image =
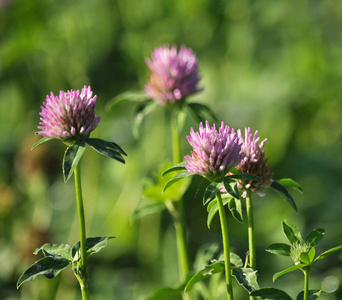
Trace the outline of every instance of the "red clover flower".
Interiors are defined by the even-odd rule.
[[[81,178],[79,162],[85,151],[86,145],[88,145],[96,151],[101,154],[125,164],[124,155],[128,155],[115,143],[96,138],[90,138],[89,135],[99,124],[101,117],[96,115],[95,107],[97,96],[93,96],[90,86],[85,86],[80,92],[71,90],[66,92],[60,91],[59,96],[55,96],[52,91],[41,107],[39,128],[41,131],[37,133],[43,137],[31,148],[33,149],[46,142],[54,138],[60,139],[67,145],[67,149],[65,150],[62,165],[64,181],[67,182],[74,174],[78,217],[79,221],[80,241],[72,247],[66,244],[59,245],[53,244],[45,244],[40,248],[36,250],[34,254],[44,254],[44,257],[37,261],[22,274],[17,282],[17,289],[26,281],[32,280],[39,275],[45,274],[49,278],[55,277],[65,268],[71,266],[74,273],[79,282],[82,292],[82,299],[89,299],[89,293],[87,285],[89,278],[87,268],[87,260],[88,244],[90,243],[90,248],[95,247],[102,242],[102,247],[106,245],[111,236],[87,238],[86,236],[83,197],[82,198]],[[51,258],[50,260],[46,261],[47,258]]]
[[[224,177],[230,169],[236,166],[243,158],[243,154],[241,151],[241,144],[235,131],[228,126],[225,126],[223,122],[222,122],[218,132],[216,129],[215,124],[211,127],[206,120],[206,127],[203,127],[203,122],[200,123],[199,132],[194,132],[193,128],[191,128],[190,135],[186,137],[193,150],[190,156],[185,156],[185,166],[188,172],[204,176],[210,180],[214,181]]]
[[[71,90],[66,92],[60,91],[59,96],[55,96],[52,91],[49,97],[47,94],[46,100],[41,107],[42,110],[40,114],[41,115],[40,122],[38,127],[41,131],[37,133],[48,138],[58,138],[64,141],[68,140],[72,141],[88,137],[93,130],[97,127],[102,117],[94,115],[96,114],[95,108],[97,95],[93,96],[90,86],[84,86],[81,92]]]
[[[240,130],[237,131],[239,140],[242,144],[242,149],[244,156],[240,163],[237,167],[239,171],[243,174],[252,174],[260,177],[263,181],[247,181],[239,180],[239,187],[244,190],[242,197],[246,197],[246,192],[249,188],[253,192],[258,192],[261,196],[263,195],[260,190],[269,186],[272,182],[273,173],[270,172],[270,166],[271,165],[267,164],[268,158],[265,157],[265,152],[264,147],[267,139],[265,139],[259,144],[258,130],[255,133],[253,137],[250,127],[245,128],[245,139],[242,135]]]
[[[188,95],[201,91],[197,86],[199,81],[198,68],[198,62],[196,56],[191,49],[184,46],[180,47],[179,52],[174,44],[171,48],[165,45],[155,49],[152,54],[152,60],[148,59],[145,61],[151,71],[150,79],[147,85],[145,85],[145,90],[148,97],[154,100],[159,104],[164,104],[168,102],[174,103],[178,100],[185,99]]]

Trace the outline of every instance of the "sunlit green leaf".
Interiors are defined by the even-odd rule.
[[[282,222],[283,226],[283,230],[290,243],[293,244],[297,242],[301,242],[302,240],[301,234],[300,233],[297,227],[292,223],[287,220],[285,220]]]
[[[224,271],[225,266],[224,262],[219,261],[212,264],[206,266],[201,270],[194,274],[186,284],[184,292],[186,292],[190,291],[193,285],[198,282],[204,279],[209,277],[214,274],[219,273]]]
[[[178,131],[181,132],[183,130],[187,116],[186,110],[185,110],[181,108],[177,110],[177,123]]]
[[[310,244],[313,247],[317,245],[322,239],[324,235],[325,231],[324,229],[318,228],[320,229],[316,229],[309,233],[305,239],[305,242]]]
[[[286,178],[282,179],[276,180],[276,182],[285,187],[291,187],[301,192],[303,191],[301,185],[295,181],[289,178]]]
[[[300,261],[305,264],[308,265],[310,264],[310,260],[308,254],[309,253],[304,252],[306,253],[301,253],[300,256]]]
[[[225,268],[225,264],[224,261],[219,260],[221,261],[212,262],[214,263],[205,266],[191,277],[187,283],[184,291],[186,292],[190,291],[193,285],[198,282],[215,274],[223,272]],[[243,264],[243,263],[240,257],[234,253],[230,253],[230,262],[233,268],[240,268]],[[251,281],[253,281],[252,278],[254,276],[251,276]],[[249,270],[247,273],[249,274]]]
[[[213,207],[214,206],[216,205],[216,211],[217,209],[217,200],[215,197],[207,206],[207,212],[209,213],[210,211]],[[223,197],[222,200],[223,202]]]
[[[46,142],[51,140],[53,138],[44,137],[42,138],[32,146],[31,150],[32,150]]]
[[[71,264],[71,261],[65,258],[57,256],[46,256],[33,264],[21,275],[17,283],[17,289],[25,282],[30,280],[34,280],[38,275],[44,275],[50,279],[56,277],[60,272]]]
[[[143,299],[148,300],[153,300],[166,299],[170,299],[170,297],[177,296],[182,294],[184,289],[185,284],[183,284],[174,288],[170,287],[165,287],[159,288],[153,291],[153,293],[145,298]]]
[[[168,168],[169,169],[167,169],[162,173],[162,177],[163,177],[169,173],[172,172],[176,171],[185,170],[185,162],[182,162],[178,164]]]
[[[61,245],[53,244],[45,244],[39,248],[36,249],[34,253],[35,254],[42,254],[45,256],[58,256],[71,260],[71,248],[69,245],[65,244],[59,244]]]
[[[342,246],[337,246],[339,247],[335,247],[324,252],[315,259],[314,262],[316,262],[332,254],[337,251],[338,251],[342,249]]]
[[[286,256],[290,256],[291,247],[289,245],[281,243],[276,243],[271,245],[266,248],[266,251],[274,254]]]
[[[138,103],[138,104],[133,112],[132,125],[134,138],[139,138],[141,125],[145,117],[154,110],[158,107],[158,106],[155,101],[148,100]]]
[[[232,270],[232,275],[236,278],[237,282],[241,285],[249,292],[260,289],[259,288],[259,286],[257,282],[257,277],[256,273],[258,272],[250,268],[237,268]]]
[[[172,201],[179,201],[189,185],[190,181],[188,180],[184,180],[176,185],[168,187],[163,193],[163,188],[168,181],[166,181],[164,176],[164,178],[157,182],[151,182],[153,181],[146,182],[144,183],[143,188],[143,196],[148,199],[154,201],[163,202],[171,200]]]
[[[230,262],[232,266],[240,268],[243,266],[243,262],[241,258],[236,254],[232,252],[230,252]]]
[[[129,91],[118,95],[112,99],[108,101],[107,106],[106,104],[106,109],[109,110],[113,108],[122,102],[131,102],[136,103],[140,102],[145,101],[148,99],[146,95],[145,91]]]
[[[219,248],[220,248],[219,243],[212,243],[208,244],[201,245],[196,254],[194,265],[194,270],[197,271],[204,268],[208,263],[210,261],[214,258],[214,255],[218,252]]]
[[[310,265],[312,262],[315,256],[315,248],[312,247],[308,252],[302,253],[300,255],[300,260],[304,263],[308,265]]]
[[[315,248],[313,247],[309,250],[308,255],[308,257],[311,263],[314,259],[315,255],[316,251],[315,253]]]
[[[173,178],[173,173],[164,171],[165,176],[162,176],[164,170],[172,169],[170,162],[160,167],[158,173],[151,179],[145,181],[143,185],[143,196],[148,199],[154,201],[162,202],[169,201],[179,201],[187,189],[191,181],[189,178],[184,179],[176,184],[169,187],[164,192],[163,190],[166,184]]]
[[[163,202],[158,202],[156,203],[152,203],[150,204],[137,209],[133,212],[132,218],[135,220],[139,219],[148,215],[154,214],[162,211],[166,209],[165,203]]]
[[[250,295],[254,297],[259,297],[263,299],[283,300],[293,300],[288,294],[281,290],[273,288],[263,288],[252,292]]]
[[[101,154],[102,154],[108,157],[116,160],[122,163],[126,163],[122,155],[127,155],[122,149],[120,146],[113,142],[108,142],[101,139],[93,138],[86,138],[86,143],[92,147],[95,150]]]
[[[74,144],[66,149],[63,160],[63,169],[64,181],[67,182],[67,181],[72,175],[81,158],[84,153],[85,149],[85,142],[84,140],[80,140]]]
[[[271,187],[282,195],[289,203],[294,209],[297,213],[297,207],[294,200],[290,194],[288,192],[282,185],[275,181],[273,181],[271,185]]]
[[[163,193],[164,192],[172,185],[178,181],[184,178],[195,175],[196,174],[191,173],[186,170],[182,172],[173,177],[172,179],[167,182],[163,189]]]
[[[274,274],[273,278],[273,282],[274,281],[283,275],[293,271],[301,268],[306,266],[306,264],[298,264],[294,266],[293,266],[282,271]]]

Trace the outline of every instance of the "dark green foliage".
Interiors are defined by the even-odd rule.
[[[213,111],[206,105],[205,105],[198,103],[188,103],[186,106],[188,110],[193,117],[198,123],[202,122],[205,123],[205,121],[213,121],[218,122],[218,120]]]
[[[259,297],[263,299],[283,300],[293,300],[288,294],[281,290],[273,288],[264,288],[259,290],[251,292],[251,296]]]
[[[280,195],[284,197],[290,204],[294,209],[297,213],[297,207],[295,203],[293,198],[292,197],[288,192],[282,185],[275,181],[273,183],[272,181],[271,187],[275,190],[280,193]]]
[[[41,259],[36,262],[23,273],[20,277],[17,283],[17,289],[25,282],[30,280],[34,280],[38,275],[44,275],[48,278],[51,279],[57,276],[60,272],[71,264],[71,261],[62,257],[54,255],[56,256],[47,256]]]
[[[120,146],[113,142],[108,142],[100,139],[94,138],[87,138],[86,137],[85,142],[98,152],[108,157],[116,160],[122,163],[126,163],[123,157],[123,155],[127,156],[127,155],[122,149]]]
[[[48,278],[51,279],[55,277],[64,269],[71,265],[74,272],[77,272],[77,265],[81,258],[79,251],[80,246],[80,242],[77,242],[72,249],[69,245],[65,244],[58,245],[54,244],[45,244],[41,247],[35,250],[34,254],[42,254],[45,256],[30,266],[20,277],[17,283],[17,288],[19,288],[23,283],[28,281],[33,280],[39,275],[44,275]],[[107,245],[108,240],[115,237],[110,237],[91,237],[86,239],[86,243],[87,257],[94,253],[98,252]]]

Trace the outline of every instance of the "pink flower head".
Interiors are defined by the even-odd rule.
[[[245,137],[244,139],[239,129],[238,132],[238,137],[242,145],[242,149],[244,156],[240,163],[237,167],[242,174],[252,174],[260,177],[263,181],[247,181],[239,180],[239,187],[244,190],[243,196],[245,196],[248,189],[254,192],[258,192],[261,196],[260,190],[269,186],[272,182],[273,173],[270,172],[270,167],[268,163],[267,165],[268,158],[265,157],[265,152],[264,147],[267,139],[265,139],[259,144],[258,130],[255,133],[253,137],[250,127],[245,128]]]
[[[71,140],[89,136],[91,131],[93,131],[98,125],[102,117],[96,115],[95,107],[96,103],[96,94],[94,97],[90,87],[84,86],[81,92],[71,90],[66,92],[60,91],[59,96],[54,96],[52,91],[49,97],[47,94],[46,100],[41,107],[42,111],[40,112],[41,120],[38,127],[41,131],[37,134],[50,138],[58,138],[64,140]]]
[[[197,87],[199,81],[198,68],[198,62],[196,56],[190,48],[183,46],[177,52],[177,48],[174,44],[171,48],[165,45],[155,49],[152,54],[152,60],[148,59],[145,61],[151,71],[149,82],[145,86],[145,90],[148,97],[155,100],[159,104],[164,104],[168,102],[173,103],[184,98],[187,96],[201,90]]]
[[[243,158],[243,154],[241,151],[241,145],[238,138],[237,133],[232,130],[222,122],[218,132],[214,124],[211,128],[206,120],[206,127],[203,127],[203,122],[200,123],[199,132],[194,132],[193,128],[191,128],[190,135],[186,137],[193,150],[190,156],[185,156],[186,164],[185,162],[186,168],[190,173],[194,173],[205,177],[212,181],[218,180],[226,175],[230,169],[236,166]]]

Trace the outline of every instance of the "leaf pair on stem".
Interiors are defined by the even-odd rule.
[[[45,244],[41,247],[35,250],[34,255],[42,254],[45,256],[40,259],[29,267],[19,278],[17,284],[18,289],[24,282],[34,280],[39,275],[43,275],[50,279],[55,277],[64,269],[71,265],[76,277],[82,276],[82,270],[79,270],[79,264],[81,259],[80,250],[80,242],[77,242],[72,248],[66,244],[57,245],[55,244]],[[98,252],[107,245],[107,240],[115,238],[111,236],[106,236],[104,237],[92,237],[86,239],[86,249],[87,257],[94,253]]]
[[[65,152],[63,160],[63,171],[64,181],[67,182],[73,174],[75,169],[84,153],[86,144],[92,147],[97,152],[122,163],[126,163],[122,155],[128,156],[127,155],[120,146],[113,142],[104,141],[104,140],[96,138],[91,138],[87,137],[89,138],[80,139],[68,147]],[[42,138],[31,148],[33,149],[52,139],[53,138]]]

